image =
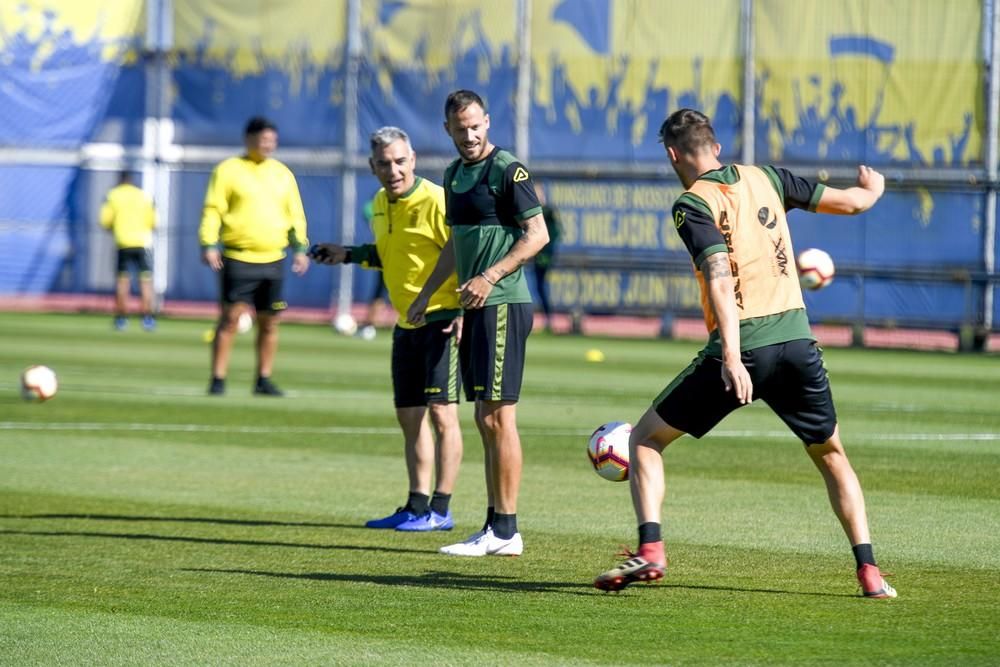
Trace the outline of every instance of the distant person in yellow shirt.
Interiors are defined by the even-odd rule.
[[[119,184],[108,192],[100,213],[100,224],[113,233],[117,248],[117,272],[114,329],[121,331],[127,327],[127,305],[131,280],[130,271],[136,271],[140,290],[144,330],[151,331],[155,329],[150,249],[152,242],[152,232],[157,222],[153,202],[142,190],[133,184],[131,174],[123,170],[119,176]]]
[[[383,186],[373,198],[371,224],[375,243],[348,247],[327,243],[314,246],[311,253],[318,262],[326,264],[354,263],[381,270],[391,303],[399,316],[393,334],[391,362],[396,415],[404,435],[404,448],[410,488],[407,503],[388,516],[366,522],[366,527],[418,532],[452,529],[454,525],[449,505],[462,457],[463,446],[457,408],[460,386],[458,352],[460,304],[454,272],[430,297],[425,323],[418,327],[406,321],[406,313],[435,265],[451,234],[445,220],[444,189],[415,175],[415,155],[406,132],[396,127],[384,127],[371,134],[370,167]],[[437,462],[437,484],[431,496],[431,476]],[[427,417],[428,411],[437,439],[437,455]]]
[[[281,162],[270,157],[278,146],[278,133],[274,124],[262,117],[250,118],[245,130],[246,154],[226,160],[216,166],[208,184],[199,234],[203,262],[221,276],[221,313],[213,341],[209,395],[225,394],[225,382],[232,345],[240,317],[252,304],[256,312],[257,330],[257,376],[254,394],[279,397],[284,393],[270,380],[278,344],[278,313],[286,307],[282,292],[286,248],[293,248],[292,272],[303,275],[308,269],[306,219],[296,180],[292,172]]]

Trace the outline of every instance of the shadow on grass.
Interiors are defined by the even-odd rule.
[[[235,569],[193,568],[181,568],[186,572],[248,575],[273,578],[318,581],[357,583],[370,583],[389,586],[408,586],[463,590],[488,590],[506,592],[562,593],[577,595],[590,595],[598,593],[589,584],[566,582],[543,582],[522,580],[511,576],[485,575],[468,575],[454,572],[436,571],[427,572],[421,575],[402,575],[363,573],[293,573]]]
[[[0,529],[0,536],[9,535],[40,537],[77,537],[148,541],[156,541],[224,545],[279,547],[325,550],[376,551],[395,553],[411,553],[420,554],[437,553],[435,549],[413,549],[362,545],[318,544],[272,541],[211,538],[130,533],[111,533],[80,531],[24,531]]]
[[[141,516],[106,514],[69,514],[50,513],[46,514],[14,515],[0,515],[0,519],[43,519],[117,521],[152,522],[176,522],[207,523],[224,525],[257,526],[317,527],[322,528],[363,528],[363,525],[353,524],[314,522],[290,522],[282,521],[231,519],[208,517],[179,517],[157,516]]]
[[[369,583],[391,586],[409,586],[464,590],[491,590],[505,592],[532,592],[595,596],[610,595],[593,588],[590,583],[525,581],[508,576],[484,575],[469,575],[453,572],[433,571],[418,575],[378,575],[370,573],[293,573],[238,569],[182,568],[182,571],[207,573],[238,574],[273,578],[354,583]],[[788,590],[661,583],[649,586],[638,586],[631,590],[656,590],[679,589],[745,593],[756,593],[829,597],[858,597],[846,594]]]

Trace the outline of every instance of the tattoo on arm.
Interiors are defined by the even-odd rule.
[[[701,271],[708,281],[720,278],[731,277],[732,275],[728,253],[714,253],[704,260],[701,267]]]
[[[523,256],[515,252],[521,246],[531,244],[535,239],[545,228],[544,219],[539,215],[530,218],[519,223],[524,233],[515,243],[509,254],[517,256],[517,265],[510,271],[513,271],[522,266],[532,257],[528,256]]]

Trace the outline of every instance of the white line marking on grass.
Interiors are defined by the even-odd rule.
[[[15,431],[123,431],[149,432],[162,431],[177,432],[244,433],[276,434],[285,433],[318,434],[340,434],[399,435],[400,429],[392,427],[334,426],[318,427],[288,426],[236,426],[201,424],[191,424],[68,422],[56,423],[9,422],[0,422],[0,430]],[[1000,433],[849,433],[850,439],[861,439],[893,441],[1000,441]],[[793,438],[792,432],[780,430],[718,430],[710,433],[706,438]],[[521,429],[522,434],[528,436],[590,436],[591,429]]]
[[[267,434],[290,433],[315,434],[374,434],[397,435],[401,429],[384,427],[311,427],[291,426],[285,427],[263,426],[236,426],[193,424],[114,423],[78,422],[52,423],[0,422],[0,430],[51,431],[128,431],[145,432],[150,431],[228,433],[254,433]]]

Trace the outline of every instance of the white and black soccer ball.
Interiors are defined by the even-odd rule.
[[[51,368],[41,365],[31,365],[21,373],[21,395],[25,400],[34,401],[45,401],[54,397],[58,389],[58,380],[56,374]]]
[[[357,322],[350,313],[345,312],[337,315],[332,322],[332,326],[337,333],[347,336],[352,336],[357,332],[358,328]]]
[[[811,248],[803,251],[799,254],[796,261],[801,287],[808,290],[819,290],[829,285],[833,280],[835,273],[835,265],[829,254],[822,250],[815,248]]]
[[[238,316],[237,327],[237,331],[240,335],[248,332],[253,328],[254,322],[253,316],[247,312],[243,312]]]
[[[629,441],[632,427],[630,423],[617,421],[604,424],[597,428],[590,437],[587,449],[588,456],[596,473],[603,478],[610,481],[623,481],[628,479],[629,473]]]

